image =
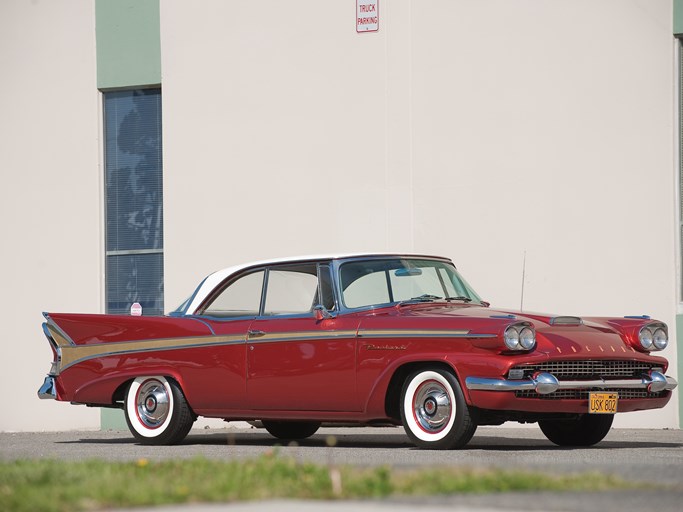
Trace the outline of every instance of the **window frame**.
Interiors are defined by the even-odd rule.
[[[677,148],[675,155],[675,185],[674,187],[676,199],[677,213],[678,218],[676,224],[677,227],[675,235],[676,251],[676,257],[677,289],[676,293],[677,299],[677,314],[683,314],[683,36],[678,36],[674,38],[675,44],[674,50],[677,81],[676,108],[677,120],[674,124],[675,137]]]
[[[383,256],[370,257],[352,258],[334,261],[334,281],[338,283],[338,288],[337,295],[340,307],[340,312],[351,313],[384,308],[395,306],[399,301],[392,297],[392,302],[353,307],[347,306],[344,300],[344,294],[342,288],[341,271],[343,266],[350,263],[356,263],[366,261],[414,260],[423,261],[431,261],[452,267],[455,274],[463,287],[471,293],[466,294],[473,300],[467,304],[483,304],[484,302],[476,291],[458,271],[457,268],[451,260],[443,258],[417,255],[407,255]]]
[[[325,261],[311,261],[291,262],[272,265],[262,265],[241,270],[233,275],[229,276],[212,291],[197,309],[197,313],[188,316],[208,318],[214,321],[225,322],[249,319],[267,320],[272,319],[305,318],[314,317],[313,311],[279,315],[265,314],[265,303],[267,296],[268,284],[271,270],[280,270],[300,266],[315,266],[315,276],[317,280],[317,291],[316,296],[318,305],[321,301],[320,292],[320,274],[322,266],[328,268],[335,305],[335,311],[339,311],[340,303],[337,293],[332,262],[325,259]],[[211,305],[224,291],[238,280],[248,275],[264,270],[259,307],[257,315],[248,315],[228,318],[209,315],[205,312]]]
[[[164,171],[163,158],[163,127],[162,123],[163,115],[162,88],[160,83],[141,86],[133,86],[110,88],[100,88],[99,114],[98,118],[101,123],[100,131],[101,137],[100,146],[100,190],[101,206],[100,210],[102,231],[101,244],[102,255],[101,259],[102,309],[105,314],[126,314],[130,312],[114,308],[113,312],[109,305],[111,301],[109,282],[109,273],[110,257],[125,256],[136,256],[156,254],[161,256],[160,271],[160,276],[161,291],[155,300],[157,307],[151,316],[164,315],[165,307],[165,274],[163,229],[164,221],[163,176]],[[108,134],[107,130],[108,122],[107,95],[113,93],[119,93],[158,90],[159,102],[159,142],[161,159],[159,171],[161,178],[160,189],[162,193],[159,206],[161,210],[160,230],[162,234],[160,247],[152,249],[122,249],[108,250],[109,238],[108,223],[110,214],[108,206],[109,195],[108,184],[109,163],[108,158]],[[143,304],[143,314],[150,309]],[[138,302],[144,302],[136,299],[133,303]]]
[[[215,288],[217,291],[211,294],[205,302],[206,305],[200,306],[201,312],[190,316],[197,316],[218,321],[225,321],[249,319],[258,317],[260,313],[263,301],[267,272],[265,267],[254,268],[244,272],[240,272],[228,279],[223,283]],[[258,302],[258,308],[255,315],[253,314],[237,316],[216,316],[206,312],[223,294],[227,290],[234,284],[244,278],[261,272],[264,274],[261,283],[260,296]]]

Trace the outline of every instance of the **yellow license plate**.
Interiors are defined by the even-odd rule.
[[[589,413],[594,414],[615,414],[617,411],[618,393],[589,393]]]

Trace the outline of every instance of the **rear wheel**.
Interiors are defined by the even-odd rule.
[[[400,406],[401,419],[405,430],[412,442],[421,448],[432,449],[454,449],[463,447],[468,443],[476,431],[477,425],[465,401],[460,385],[453,374],[444,370],[437,369],[433,370],[420,370],[410,375],[406,380],[402,390]]]
[[[170,445],[179,443],[186,437],[196,418],[190,409],[180,388],[175,382],[169,380],[162,376],[136,378],[131,384],[127,391],[124,410],[128,427],[135,438],[143,444],[154,445]]]
[[[296,440],[308,438],[317,432],[321,425],[320,422],[285,421],[272,421],[264,420],[262,423],[266,430],[273,436],[279,439],[290,440]]]
[[[599,415],[583,414],[578,419],[562,420],[545,420],[539,421],[539,425],[544,435],[552,442],[560,446],[590,446],[599,442],[606,436],[610,429],[615,415]]]

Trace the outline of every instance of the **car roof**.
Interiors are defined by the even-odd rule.
[[[245,263],[232,266],[219,270],[210,274],[203,280],[195,291],[185,311],[192,315],[212,290],[226,279],[235,274],[243,270],[253,267],[267,266],[276,264],[331,260],[335,260],[356,258],[399,257],[414,258],[418,257],[439,259],[443,260],[452,261],[450,259],[440,256],[412,254],[396,252],[370,252],[366,253],[349,253],[327,254],[311,255],[291,257],[276,258]]]

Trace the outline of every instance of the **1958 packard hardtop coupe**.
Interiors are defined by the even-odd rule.
[[[615,413],[665,407],[677,382],[666,374],[668,360],[650,354],[668,346],[667,325],[648,317],[584,318],[492,310],[464,280],[448,258],[410,255],[353,255],[276,260],[233,267],[209,275],[179,308],[167,316],[125,316],[46,313],[43,328],[55,358],[38,396],[91,406],[123,408],[132,436],[144,444],[172,444],[182,442],[198,415],[229,420],[260,420],[273,437],[298,440],[313,435],[323,422],[402,425],[413,443],[425,449],[450,449],[465,446],[479,425],[499,425],[506,421],[537,422],[548,439],[559,445],[589,446],[601,441],[609,431]]]

